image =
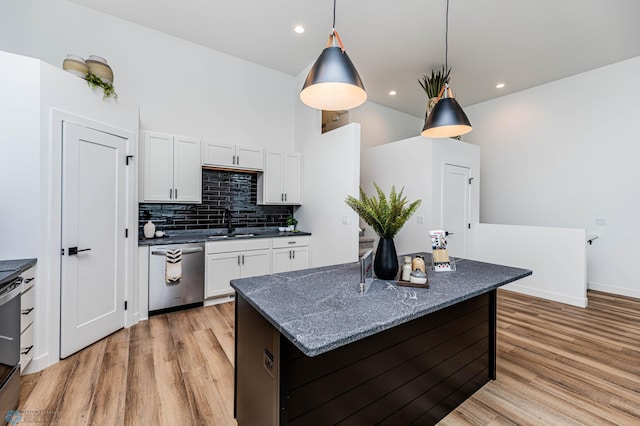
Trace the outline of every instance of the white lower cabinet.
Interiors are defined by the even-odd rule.
[[[233,289],[229,285],[230,280],[268,274],[270,273],[270,239],[255,239],[251,240],[241,240],[206,243],[206,252],[205,291],[205,298],[215,297],[232,293]]]
[[[20,364],[22,372],[32,359],[34,352],[34,326],[33,322],[35,314],[35,291],[34,287],[35,281],[35,267],[32,267],[21,274],[24,283],[21,297],[21,318],[20,322],[21,326],[20,347]]]
[[[309,265],[309,236],[302,236],[300,237],[293,237],[273,238],[272,266],[272,273],[288,272],[307,268]]]

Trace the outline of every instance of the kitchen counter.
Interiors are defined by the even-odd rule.
[[[308,425],[315,424],[435,424],[487,382],[496,378],[497,288],[532,274],[530,270],[460,259],[456,263],[457,270],[449,272],[427,271],[430,288],[398,287],[395,281],[374,280],[367,292],[359,293],[360,272],[358,263],[345,264],[249,278],[232,280],[230,285],[236,290],[235,357],[235,414],[238,424]],[[430,254],[419,252],[430,265]]]
[[[18,259],[14,260],[0,260],[0,286],[12,280],[18,276],[23,272],[36,264],[37,259]]]
[[[140,238],[138,244],[140,246],[179,244],[218,241],[230,241],[240,239],[276,238],[283,237],[308,236],[312,233],[302,231],[290,232],[281,232],[268,228],[236,228],[233,234],[238,235],[245,235],[238,237],[218,238],[226,234],[224,229],[195,230],[187,231],[169,231],[168,236],[154,238],[148,239]],[[247,237],[246,234],[254,234]]]
[[[375,280],[365,295],[359,293],[360,269],[358,263],[345,264],[272,275],[232,280],[230,285],[297,347],[307,356],[315,356],[473,297],[532,274],[530,270],[460,259],[455,272],[439,272],[427,271],[430,288],[426,289],[396,286],[394,281]],[[423,255],[427,264],[431,263],[430,253],[418,253]]]

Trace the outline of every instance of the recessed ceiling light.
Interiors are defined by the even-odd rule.
[[[295,32],[299,34],[305,33],[304,32],[305,30],[303,26],[299,25],[297,25],[294,29]]]
[[[505,84],[503,83],[498,83],[496,86],[496,88],[500,89],[505,87]]]
[[[393,90],[389,92],[389,93],[390,96],[394,96],[398,93],[394,90]]]

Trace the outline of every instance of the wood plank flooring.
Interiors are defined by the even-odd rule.
[[[583,309],[500,290],[498,298],[498,379],[487,384],[442,421],[440,425],[640,425],[640,300],[589,291],[589,308]],[[41,372],[22,377],[20,408],[23,413],[23,424],[112,425],[236,425],[233,415],[233,303],[228,303],[153,317],[128,329],[123,329]]]

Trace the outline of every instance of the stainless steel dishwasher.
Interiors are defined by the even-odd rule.
[[[204,282],[205,260],[204,243],[190,243],[188,244],[175,244],[150,247],[149,256],[149,315],[154,315],[181,309],[199,306],[203,306],[204,294]],[[166,276],[167,256],[167,250],[182,249],[181,278],[173,282],[167,282]]]

